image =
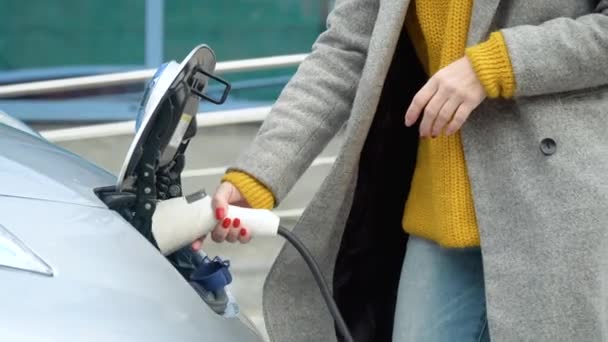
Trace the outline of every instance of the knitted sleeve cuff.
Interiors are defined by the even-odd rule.
[[[231,183],[240,191],[242,195],[252,208],[261,209],[273,209],[275,204],[273,193],[257,180],[248,174],[240,171],[229,171],[222,177],[222,181],[227,181]]]
[[[499,98],[497,97],[509,98],[513,97],[516,88],[514,75],[507,47],[501,32],[493,32],[488,40],[479,44],[466,49],[466,54],[471,62],[476,73],[480,81],[484,87],[489,98]]]

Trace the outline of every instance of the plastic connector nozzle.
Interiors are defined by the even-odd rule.
[[[202,192],[193,195],[166,200],[158,203],[152,219],[152,233],[162,255],[168,255],[188,245],[200,237],[209,233],[219,224],[214,215],[210,197]],[[244,208],[230,205],[227,211],[228,217],[239,218],[247,228],[252,236],[276,236],[281,219],[269,210]]]

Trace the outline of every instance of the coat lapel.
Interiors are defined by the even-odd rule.
[[[474,45],[484,40],[489,33],[493,20],[499,7],[500,0],[477,0],[479,1],[474,1],[473,6],[470,27],[467,44],[469,46]]]
[[[368,48],[368,56],[364,70],[362,75],[359,89],[353,105],[351,124],[351,128],[355,130],[353,134],[347,135],[356,139],[362,136],[366,136],[372,121],[373,117],[372,113],[375,111],[386,76],[401,33],[409,5],[412,0],[379,0],[379,9],[374,30]]]

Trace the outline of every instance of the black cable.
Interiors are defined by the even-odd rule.
[[[278,235],[282,236],[293,245],[293,246],[301,255],[310,269],[319,287],[330,312],[335,321],[337,328],[347,342],[355,342],[335,302],[318,266],[313,257],[301,241],[290,231],[281,226],[278,229]]]

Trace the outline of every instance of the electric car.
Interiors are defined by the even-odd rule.
[[[195,115],[201,98],[213,103],[223,103],[230,88],[229,84],[214,76],[215,56],[209,47],[202,45],[197,47],[180,63],[172,61],[161,66],[146,88],[136,122],[136,135],[119,174],[115,175],[47,141],[23,123],[5,114],[0,114],[0,303],[0,341],[143,341],[240,341],[261,341],[262,337],[249,322],[238,314],[228,314],[231,302],[223,287],[231,281],[227,261],[208,258],[185,247],[169,255],[160,254],[151,232],[151,222],[156,202],[182,196],[180,175],[184,165],[184,151],[196,130]],[[220,99],[212,99],[204,92],[210,79],[214,79],[227,88]]]

